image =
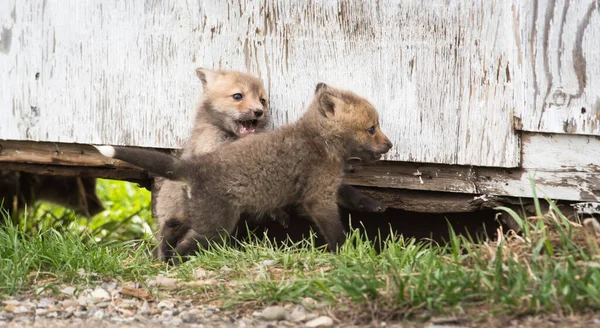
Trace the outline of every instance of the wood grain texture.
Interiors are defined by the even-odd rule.
[[[598,44],[600,37],[600,3],[596,0],[571,1],[567,0],[552,0],[548,1],[523,1],[512,8],[517,43],[518,61],[512,64],[518,68],[516,77],[519,81],[516,89],[516,97],[523,100],[520,104],[519,109],[523,130],[573,134],[600,135],[600,48]]]
[[[416,190],[495,195],[517,197],[533,197],[530,177],[536,183],[538,196],[564,200],[581,201],[600,201],[600,138],[595,136],[555,134],[524,133],[522,140],[523,144],[521,168],[501,168],[458,166],[384,162],[358,169],[347,176],[346,181],[351,184],[375,187],[383,187]]]
[[[359,166],[345,177],[345,182],[359,186],[397,189],[419,191],[426,191],[430,197],[434,191],[458,194],[488,195],[532,198],[533,195],[530,178],[537,184],[539,196],[560,200],[581,201],[600,201],[600,158],[597,153],[600,145],[600,138],[584,136],[553,135],[527,134],[523,136],[523,168],[499,168],[385,161],[370,165]],[[151,175],[129,164],[102,156],[95,149],[88,145],[0,140],[0,167],[4,170],[20,170],[28,172],[55,175],[110,178],[142,182],[148,187]],[[402,191],[391,191],[383,199],[391,206],[408,209],[420,206],[414,196],[408,196]],[[464,196],[457,195],[446,197],[446,204],[439,195],[440,203],[431,212],[444,212],[443,206]],[[476,202],[462,205],[472,208],[482,205]],[[568,155],[577,153],[574,157]]]
[[[127,145],[168,148],[181,147],[191,128],[194,106],[202,88],[192,69],[199,66],[247,71],[263,77],[271,98],[275,127],[296,120],[301,114],[318,81],[351,89],[371,100],[380,111],[382,128],[395,144],[386,160],[511,167],[519,164],[518,137],[514,134],[511,121],[517,106],[510,76],[516,57],[510,2],[498,0],[450,1],[391,0],[373,1],[350,0],[284,1],[273,0],[181,1],[177,0],[149,1],[4,0],[0,5],[0,133],[0,139]]]
[[[533,193],[530,178],[535,182],[538,197],[554,199],[577,201],[600,201],[600,175],[596,172],[560,171],[513,168],[515,169],[440,165],[432,164],[383,162],[378,165],[372,166],[366,166],[346,176],[345,182],[352,185],[415,190],[467,193],[482,195],[491,195],[533,198]]]

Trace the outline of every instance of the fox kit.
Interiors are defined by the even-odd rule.
[[[208,241],[218,236],[220,231],[232,232],[239,220],[242,213],[266,213],[290,205],[299,204],[310,215],[325,238],[330,251],[336,250],[345,240],[344,228],[339,219],[337,197],[344,173],[345,162],[351,157],[357,157],[370,162],[379,160],[393,145],[379,128],[377,111],[367,100],[349,91],[340,90],[321,83],[317,87],[312,102],[306,112],[296,123],[285,126],[278,130],[248,136],[237,141],[222,145],[218,151],[179,159],[156,151],[123,147],[101,146],[96,147],[103,155],[125,161],[166,178],[183,182],[189,187],[189,197],[182,207],[189,228],[176,244],[169,245],[164,240],[159,247],[167,257],[172,258],[176,253],[182,256],[191,255],[197,248],[197,242],[206,247]]]
[[[251,134],[264,131],[269,121],[268,97],[262,81],[254,76],[240,72],[232,71],[213,71],[202,68],[197,68],[196,73],[203,85],[203,94],[196,111],[196,117],[191,136],[183,149],[182,159],[204,154],[214,151],[221,145]],[[168,240],[172,243],[176,243],[180,235],[184,235],[188,228],[184,208],[189,199],[186,185],[178,181],[156,179],[157,191],[155,208],[159,226],[158,238]],[[287,217],[283,216],[277,216],[281,223],[285,225]],[[158,251],[158,259],[165,260],[160,247]]]
[[[203,96],[200,100],[191,137],[183,149],[182,159],[214,151],[221,145],[255,133],[264,132],[270,120],[270,110],[268,104],[268,97],[262,80],[251,75],[234,71],[214,71],[202,68],[197,68],[196,73],[203,85]],[[182,204],[188,201],[185,184],[180,182],[167,180],[163,181],[160,178],[156,180],[158,188],[155,207],[160,228],[159,233],[159,239],[165,239],[171,244],[176,244],[181,237],[187,232],[187,227]],[[338,203],[351,210],[374,212],[383,212],[387,208],[382,203],[364,195],[355,188],[348,185],[341,185],[338,195]],[[279,210],[260,215],[260,217],[268,216],[287,226],[288,215],[283,211]],[[164,260],[161,250],[157,249],[159,259]]]

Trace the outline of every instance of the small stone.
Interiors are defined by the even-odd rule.
[[[310,321],[305,324],[306,327],[328,327],[333,325],[333,319],[327,316],[320,316]]]
[[[170,302],[166,301],[162,301],[158,303],[157,307],[161,309],[172,309],[174,306],[174,304]]]
[[[307,313],[303,306],[296,306],[292,311],[287,319],[293,322],[300,322],[306,320]]]
[[[83,318],[87,316],[87,311],[84,311],[78,310],[73,312],[73,316],[77,318]]]
[[[129,299],[123,299],[121,302],[120,307],[125,308],[136,308],[140,305],[139,304],[137,300]]]
[[[196,323],[201,321],[202,317],[200,311],[197,309],[192,309],[190,310],[181,312],[179,316],[182,320],[183,322],[188,323]]]
[[[77,298],[77,301],[80,306],[86,306],[92,301],[87,297],[82,295]]]
[[[39,308],[35,310],[36,317],[37,316],[45,315],[50,312],[47,309],[43,308]]]
[[[164,286],[162,287],[172,288],[176,287],[177,281],[177,279],[166,277],[163,275],[158,275],[156,278],[156,282],[158,286]]]
[[[118,309],[120,313],[121,313],[123,317],[128,318],[132,317],[136,314],[134,312],[129,310],[123,309]]]
[[[47,308],[50,306],[55,304],[55,301],[47,298],[41,298],[38,302],[37,307],[40,308]]]
[[[95,311],[92,315],[92,317],[98,318],[99,319],[103,319],[104,315],[104,311],[102,310],[99,310]]]
[[[303,321],[309,321],[314,319],[318,317],[318,315],[314,313],[307,313]]]
[[[102,284],[102,288],[109,292],[113,291],[117,286],[117,283],[115,282],[110,282]]]
[[[16,314],[25,313],[29,311],[26,306],[20,305],[9,304],[5,306],[5,310]]]
[[[315,299],[308,297],[304,298],[303,298],[301,302],[302,305],[308,308],[313,308],[317,306],[318,304],[318,303]]]
[[[182,324],[182,320],[178,318],[175,318],[171,319],[168,323],[169,326],[178,326]]]
[[[96,304],[96,307],[101,308],[107,308],[109,304],[108,302],[100,302]]]
[[[204,313],[204,317],[207,318],[211,317],[212,316],[214,312],[210,310],[206,310]]]
[[[153,315],[161,314],[163,311],[162,309],[158,308],[154,308],[150,309],[148,314]]]
[[[162,312],[162,316],[166,316],[170,317],[173,316],[173,311],[171,310],[166,310]]]
[[[194,275],[195,279],[203,279],[208,278],[210,272],[202,268],[198,268],[194,271]]]
[[[150,309],[149,304],[147,301],[144,301],[138,312],[138,314],[145,315],[150,313]]]
[[[69,295],[73,295],[76,289],[74,288],[76,287],[68,286],[59,291],[61,292],[61,293]]]
[[[282,320],[286,318],[286,309],[280,306],[271,306],[264,309],[263,310],[261,314],[261,317],[266,320],[271,321]]]
[[[61,302],[62,307],[65,308],[76,307],[80,306],[80,303],[76,300],[70,299],[66,299]]]
[[[110,295],[107,291],[102,288],[99,287],[95,289],[91,294],[92,299],[96,302],[105,301],[110,299]]]
[[[274,260],[264,260],[262,263],[263,266],[272,266],[277,262]]]

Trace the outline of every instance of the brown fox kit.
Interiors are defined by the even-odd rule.
[[[337,197],[344,173],[345,162],[351,157],[357,157],[370,162],[377,160],[391,148],[392,144],[379,128],[377,111],[367,100],[349,91],[341,90],[320,83],[317,87],[313,100],[306,112],[296,123],[285,126],[278,130],[252,135],[221,146],[218,151],[179,159],[156,151],[123,147],[101,146],[96,147],[103,155],[125,161],[168,179],[184,182],[188,187],[190,196],[183,207],[189,228],[184,236],[175,244],[169,245],[163,241],[159,247],[167,257],[191,255],[199,243],[203,246],[218,236],[220,231],[231,232],[239,221],[242,213],[265,213],[278,210],[284,206],[298,204],[310,215],[325,238],[332,252],[345,241],[344,227],[339,219]]]
[[[203,85],[203,96],[197,109],[195,121],[191,136],[183,150],[182,159],[211,152],[224,144],[255,133],[264,132],[270,120],[270,113],[267,94],[263,84],[262,80],[251,75],[234,71],[214,71],[202,68],[197,68],[196,72]],[[183,182],[157,179],[158,188],[155,207],[156,213],[160,226],[158,238],[167,240],[171,244],[175,244],[185,235],[187,228],[183,204],[188,201],[186,186]],[[383,212],[387,208],[382,203],[364,195],[355,188],[348,185],[342,185],[338,193],[338,203],[351,210],[374,212]],[[282,211],[272,211],[259,217],[269,216],[287,226],[288,215]],[[160,249],[158,249],[158,258],[164,260]]]
[[[182,159],[204,154],[214,151],[221,145],[253,133],[264,131],[269,121],[269,111],[266,91],[261,80],[251,75],[234,71],[215,71],[199,68],[195,71],[203,85],[203,96],[200,100],[191,136],[183,149]],[[176,181],[156,179],[158,187],[155,206],[156,216],[159,222],[159,229],[158,240],[165,239],[171,243],[177,243],[178,239],[184,235],[188,229],[184,205],[188,200],[188,193],[186,184]],[[164,260],[160,247],[158,251],[159,259]],[[284,225],[286,217],[277,217]]]

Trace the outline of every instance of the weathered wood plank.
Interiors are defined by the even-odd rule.
[[[531,198],[533,195],[529,179],[531,175],[539,189],[538,195],[557,199],[577,201],[598,201],[600,197],[600,158],[596,156],[598,138],[581,136],[564,136],[526,135],[523,156],[525,168],[497,168],[383,161],[372,165],[358,166],[356,170],[348,174],[345,181],[353,185],[371,187],[403,189],[408,190],[449,192],[459,194],[490,195]],[[105,158],[89,145],[4,141],[0,141],[0,170],[22,170],[27,172],[62,175],[93,176],[108,178],[144,180],[152,177],[132,166],[119,161]],[[581,155],[573,161],[568,155],[574,144],[580,146],[587,143],[594,149],[587,156]],[[580,161],[591,163],[584,167],[579,166]],[[542,162],[545,157],[550,165]]]
[[[0,140],[0,163],[8,163],[13,162],[57,165],[76,166],[109,166],[117,168],[135,168],[134,166],[124,162],[105,157],[99,153],[95,148],[90,145],[86,145],[59,143],[39,142],[17,141]]]
[[[579,171],[600,174],[600,137],[596,136],[573,135],[559,134],[546,134],[524,133],[522,137],[522,162],[521,166],[526,169],[539,169],[547,171],[568,171],[575,172]]]
[[[150,181],[152,178],[148,173],[138,169],[106,167],[82,166],[49,165],[45,164],[16,163],[0,163],[0,169],[7,171],[19,171],[43,175],[62,176],[72,176],[85,177],[100,178],[118,180],[123,180],[138,183],[145,186],[150,186]]]
[[[181,147],[191,128],[194,104],[201,88],[192,69],[197,66],[248,71],[263,77],[270,94],[276,127],[296,119],[302,112],[318,81],[352,89],[369,98],[380,111],[382,126],[396,146],[386,159],[391,160],[512,167],[519,164],[518,138],[512,131],[511,120],[516,103],[511,76],[516,57],[510,2],[497,0],[426,2],[415,0],[352,1],[326,0],[299,2],[277,0],[255,1],[148,1],[4,0],[0,7],[0,97],[0,139],[30,140],[172,148]]]
[[[533,178],[538,188],[537,196],[557,199],[579,201],[596,201],[600,199],[600,174],[596,172],[563,171],[559,172],[530,169],[512,169],[488,168],[409,163],[382,162],[378,165],[372,166],[365,166],[353,173],[348,174],[345,181],[350,184],[363,186],[451,192],[461,192],[465,193],[499,195],[515,197],[533,197],[529,176]]]
[[[518,62],[511,62],[518,69],[515,73],[519,86],[516,90],[516,97],[524,100],[518,108],[522,122],[522,130],[575,134],[600,135],[600,48],[597,43],[600,38],[600,3],[596,0],[583,0],[579,1],[558,0],[554,1],[523,1],[512,7],[518,51]]]

